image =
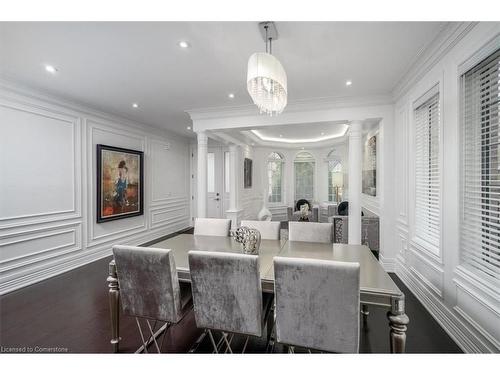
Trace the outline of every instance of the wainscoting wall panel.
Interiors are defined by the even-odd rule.
[[[186,228],[190,226],[190,202],[187,195],[189,179],[189,154],[188,139],[111,115],[102,113],[2,81],[0,85],[0,122],[3,126],[0,147],[0,295],[110,255],[114,243],[137,245]],[[145,160],[144,215],[103,223],[96,223],[96,144],[102,144],[144,151]],[[102,269],[104,286],[107,270]]]
[[[0,138],[0,181],[0,228],[10,228],[44,222],[80,217],[81,167],[81,144],[80,119],[68,112],[51,110],[36,106],[32,106],[0,97],[0,112],[2,136]],[[14,195],[21,198],[14,200],[10,198]]]

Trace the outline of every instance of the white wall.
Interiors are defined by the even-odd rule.
[[[460,100],[459,83],[459,67],[494,37],[500,34],[500,25],[496,23],[479,23],[457,43],[447,50],[439,51],[442,55],[437,61],[425,74],[421,75],[409,89],[398,97],[395,107],[395,127],[393,147],[394,157],[395,212],[394,221],[396,229],[392,234],[397,259],[396,272],[430,312],[463,349],[468,352],[500,352],[500,291],[488,289],[472,274],[460,266],[460,226],[459,210],[460,194],[460,176],[459,165],[460,155],[459,136],[460,132],[459,107]],[[428,90],[437,83],[440,89],[442,137],[440,148],[442,152],[441,177],[442,188],[441,193],[441,239],[440,254],[436,256],[429,252],[413,239],[414,225],[414,138],[413,103]]]
[[[187,140],[160,130],[144,126],[41,95],[3,83],[0,87],[0,292],[6,293],[109,255],[113,244],[139,244],[165,235],[189,226],[189,150]],[[145,180],[144,215],[100,224],[96,223],[96,147],[99,143],[144,151]],[[102,269],[104,286],[107,269]]]

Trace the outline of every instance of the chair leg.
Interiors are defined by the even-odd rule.
[[[229,337],[228,344],[226,346],[226,350],[223,352],[226,353],[228,352],[228,349],[232,354],[232,348],[231,350],[230,344],[231,344],[234,337],[234,334],[230,334]],[[227,343],[227,340],[226,341]]]
[[[142,349],[147,353],[148,353],[147,348],[146,341],[145,341],[141,326],[140,325],[138,318],[136,316],[136,321],[141,338],[141,339],[143,343]]]
[[[288,346],[288,352],[289,354],[293,354],[295,353],[294,350],[294,346]]]
[[[250,337],[248,336],[247,336],[242,350],[242,354],[244,354],[248,343]]]
[[[226,353],[228,349],[230,353],[233,354],[232,350],[230,346],[230,344],[227,338],[228,334],[224,332],[222,333],[223,337],[223,338],[227,346],[226,351]]]
[[[161,352],[155,337],[154,334],[154,330],[156,327],[157,321],[155,320],[153,328],[151,328],[151,326],[149,322],[149,320],[146,320],[150,333],[151,334],[150,339],[152,338],[155,345],[158,353],[162,353]]]
[[[266,352],[268,353],[272,353],[274,352],[275,342],[275,325],[273,324],[271,328],[271,332],[269,333],[268,334],[268,339],[266,347]]]
[[[195,353],[197,349],[206,336],[208,332],[207,331],[209,330],[205,329],[193,345],[188,352],[191,353]]]
[[[163,333],[166,335],[166,331],[170,326],[171,324],[167,322],[163,325],[155,332],[154,330],[158,321],[156,321],[152,329],[149,322],[146,318],[146,320],[150,333],[149,339],[145,340],[141,325],[140,325],[138,317],[136,321],[143,344],[134,352],[136,353],[140,353],[144,351],[145,353],[149,353],[147,349],[154,341],[159,353],[160,349],[158,346],[156,339],[159,336]]]
[[[218,350],[217,346],[213,337],[211,330],[209,328],[208,333],[209,337],[211,341],[215,351],[215,353],[219,353]]]

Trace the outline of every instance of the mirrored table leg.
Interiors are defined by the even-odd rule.
[[[391,353],[405,353],[406,339],[406,334],[407,326],[409,322],[409,319],[405,312],[404,294],[400,295],[402,296],[392,298],[391,303],[392,306],[390,311],[387,314],[389,322],[390,330],[390,349]]]
[[[109,274],[107,280],[109,288],[109,294],[108,292],[109,300],[110,311],[111,325],[111,339],[110,341],[113,347],[114,353],[118,353],[119,349],[119,343],[120,339],[119,334],[119,288],[116,270],[116,265],[113,259],[109,264]]]

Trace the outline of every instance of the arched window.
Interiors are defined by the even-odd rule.
[[[268,189],[268,203],[283,203],[283,164],[284,160],[283,156],[276,152],[271,152],[268,157],[267,162]]]
[[[333,160],[328,160],[328,200],[331,202],[336,202],[338,203],[341,199],[343,183],[343,178],[342,165],[340,160],[336,159],[331,159]]]
[[[314,180],[315,160],[313,156],[307,152],[303,151],[298,153],[294,161],[295,183],[295,201],[302,199],[306,199],[312,203],[314,199]]]
[[[328,201],[333,202],[340,202],[342,198],[342,191],[344,186],[342,165],[341,158],[336,154],[336,150],[331,150],[326,159],[328,166]]]

